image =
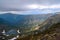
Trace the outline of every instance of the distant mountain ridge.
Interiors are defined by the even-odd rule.
[[[26,23],[26,21],[31,21],[31,20],[34,21],[34,20],[40,21],[41,18],[42,20],[48,18],[49,15],[46,15],[46,14],[41,14],[41,15],[38,15],[38,14],[37,15],[18,15],[19,14],[5,13],[5,14],[2,14],[0,15],[0,18],[3,18],[4,20],[9,21],[11,24],[18,24],[19,22],[22,23],[22,22],[24,23],[25,22]],[[23,21],[25,21],[23,22]],[[35,22],[37,22],[35,21]]]
[[[2,18],[13,23],[14,22],[18,22],[16,21],[23,20],[26,16],[27,20],[30,16],[30,18],[41,17],[39,18],[43,17],[46,17],[47,15],[47,17],[52,14],[46,14],[48,15],[44,14],[43,14],[31,15],[21,15],[9,13],[4,13],[6,14],[0,14],[0,18]]]
[[[48,17],[52,16],[54,14],[43,14],[31,15],[21,15],[9,13],[4,13],[6,14],[0,14],[0,18],[4,19],[3,20],[3,23],[5,19],[6,21],[4,22],[6,22],[8,26],[6,26],[7,28],[5,29],[9,28],[7,29],[18,29],[23,31],[23,30],[27,31],[25,30],[30,30],[32,28],[36,27],[36,25],[40,24],[45,21]],[[5,25],[4,23],[3,25]],[[1,29],[1,25],[0,27]],[[0,22],[0,24],[1,24],[1,23]]]
[[[5,13],[7,14],[0,14],[0,33],[4,30],[5,30],[7,35],[9,35],[9,36],[13,34],[14,36],[17,35],[17,30],[19,30],[20,34],[21,35],[25,34],[24,33],[28,35],[30,35],[32,32],[34,34],[43,32],[51,27],[51,24],[52,26],[55,22],[56,23],[60,22],[60,14],[56,13],[57,14],[44,14],[30,15],[20,15],[9,13]]]

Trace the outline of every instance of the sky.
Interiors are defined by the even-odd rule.
[[[0,0],[0,14],[4,13],[9,12],[17,14],[35,14],[48,13],[60,12],[60,0]]]

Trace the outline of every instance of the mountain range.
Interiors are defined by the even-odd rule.
[[[30,29],[29,30],[37,25],[42,23],[44,21],[53,14],[43,14],[31,15],[21,15],[9,13],[4,13],[6,14],[0,14],[0,27],[1,29],[5,28],[5,30],[8,29],[15,29],[26,30]],[[3,27],[1,27],[2,25]],[[5,26],[3,26],[3,25],[4,25]]]
[[[58,13],[55,14],[51,16],[47,19],[41,24],[37,25],[40,27],[35,31],[33,32],[37,33],[36,32],[40,33],[46,31],[50,29],[52,25],[60,23],[60,14]]]
[[[33,34],[44,32],[44,31],[50,29],[48,28],[52,28],[50,27],[54,24],[60,23],[60,14],[58,13],[51,14],[53,13],[49,14],[43,14],[29,15],[21,15],[9,13],[4,13],[6,14],[0,14],[0,34],[4,29],[6,32],[6,34],[11,35],[12,34],[17,35],[17,30],[19,30],[21,34],[25,34],[23,33],[30,35],[28,34],[35,33]],[[14,32],[14,33],[13,34],[13,32]]]

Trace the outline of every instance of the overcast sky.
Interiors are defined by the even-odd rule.
[[[55,12],[59,12],[60,10],[60,0],[0,0],[0,14],[3,12],[11,12],[21,14],[25,14],[23,13],[29,14],[27,13],[31,14],[29,13],[36,13],[34,12],[39,13],[46,13]]]

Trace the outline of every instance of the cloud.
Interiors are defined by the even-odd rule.
[[[0,0],[0,11],[4,12],[7,11],[5,12],[9,11],[13,11],[17,12],[15,11],[20,12],[18,11],[22,12],[21,11],[24,13],[23,11],[28,11],[26,12],[30,11],[30,12],[34,9],[38,9],[41,13],[44,12],[53,12],[55,10],[56,11],[60,11],[60,0]],[[43,10],[43,11],[42,12],[42,10]]]

